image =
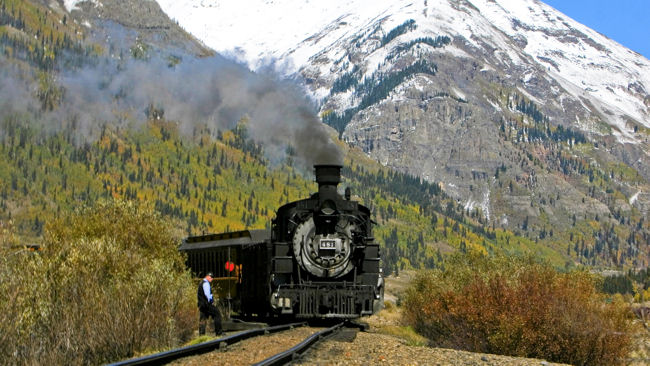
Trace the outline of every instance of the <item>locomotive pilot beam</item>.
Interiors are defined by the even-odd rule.
[[[349,189],[343,196],[338,193],[337,187],[341,180],[339,165],[316,165],[315,170],[318,192],[305,199],[289,203],[279,208],[272,222],[272,231],[256,230],[188,237],[183,242],[179,250],[187,253],[187,264],[199,278],[208,272],[215,272],[217,277],[224,277],[225,283],[218,283],[220,297],[230,299],[233,309],[243,316],[274,317],[285,316],[296,318],[335,318],[348,319],[373,314],[383,306],[383,280],[380,268],[380,247],[373,239],[370,212],[368,208],[350,199]],[[233,263],[239,271],[233,278],[225,263]]]

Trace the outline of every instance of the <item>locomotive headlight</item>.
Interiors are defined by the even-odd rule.
[[[334,202],[330,200],[325,200],[321,206],[320,210],[322,214],[327,215],[333,215],[336,211],[336,206]]]

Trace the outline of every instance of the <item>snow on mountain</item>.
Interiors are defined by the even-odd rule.
[[[611,116],[609,121],[618,127],[618,131],[624,139],[630,141],[632,133],[626,125],[626,116],[630,116],[650,128],[650,114],[644,99],[650,91],[650,62],[642,56],[562,14],[537,0],[501,1],[474,0],[482,15],[503,32],[512,38],[522,38],[526,40],[525,52],[547,66],[549,73],[567,90],[571,92],[577,97],[584,96],[600,102],[596,107],[603,113]]]
[[[257,0],[250,1],[244,6],[239,3],[216,0],[156,0],[167,14],[193,35],[218,52],[229,55],[246,62],[254,69],[271,60],[283,62],[295,71],[308,63],[310,58],[341,40],[362,32],[381,23],[387,28],[398,25],[408,19],[426,18],[429,6],[426,2],[404,2],[392,0],[335,0],[331,1]],[[470,40],[474,29],[468,26],[464,15],[453,9],[452,3],[434,0],[431,9],[435,9],[435,18],[423,23],[422,31],[426,33],[459,34]],[[484,29],[490,25],[484,22]]]
[[[98,1],[96,0],[63,0],[64,5],[68,11],[69,12],[77,8],[77,5],[82,2],[88,1],[94,3],[94,4],[98,4]]]
[[[341,58],[343,46],[355,37],[378,27],[387,31],[409,19],[414,19],[419,29],[404,36],[412,38],[442,35],[463,39],[467,46],[487,50],[505,64],[521,65],[531,61],[544,67],[550,76],[578,100],[589,100],[614,128],[612,132],[622,143],[637,143],[632,128],[627,122],[630,118],[650,129],[650,62],[642,56],[573,20],[538,0],[424,0],[420,1],[364,0],[297,1],[293,0],[252,0],[242,3],[219,0],[157,0],[163,10],[184,28],[216,51],[235,58],[256,69],[271,62],[291,73],[314,62],[316,56],[325,52],[329,61]],[[373,62],[379,63],[386,54],[369,55],[366,64],[371,65],[366,74],[374,73]],[[319,65],[321,76],[338,71],[330,61]],[[465,51],[452,46],[443,52],[455,52],[461,57],[472,57]],[[317,98],[323,98],[329,89],[311,90]],[[75,1],[67,0],[66,5]]]

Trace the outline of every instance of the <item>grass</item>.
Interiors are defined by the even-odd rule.
[[[207,335],[202,335],[192,339],[184,344],[183,343],[183,347],[196,345],[199,344],[207,342],[215,339],[215,337]]]
[[[413,346],[426,346],[430,343],[426,338],[418,334],[413,327],[402,324],[402,308],[396,305],[391,301],[385,301],[383,310],[368,319],[369,324],[374,328],[377,333],[389,335],[400,339],[404,341],[406,345]],[[387,291],[392,291],[396,290],[400,291],[401,285],[396,286],[388,285]],[[392,284],[395,284],[395,278],[393,278]]]
[[[401,339],[405,341],[408,346],[426,346],[430,343],[426,338],[420,335],[410,326],[387,326],[382,329],[380,333],[394,336]]]

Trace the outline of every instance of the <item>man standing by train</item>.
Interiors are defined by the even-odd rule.
[[[199,335],[205,335],[206,322],[209,317],[212,317],[214,322],[215,335],[218,336],[224,333],[222,331],[221,316],[219,310],[214,304],[214,301],[211,289],[211,283],[213,279],[213,274],[209,271],[199,285],[197,291],[198,308],[200,313],[199,324]]]

